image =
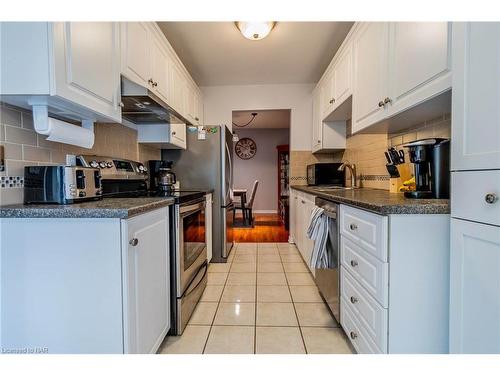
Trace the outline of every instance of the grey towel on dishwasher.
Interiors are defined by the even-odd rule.
[[[329,240],[329,218],[324,213],[323,209],[319,207],[315,207],[311,213],[310,222],[307,232],[307,236],[314,241],[314,245],[310,261],[311,268],[330,268],[332,265],[332,260],[331,258],[332,252],[329,248],[331,245]]]

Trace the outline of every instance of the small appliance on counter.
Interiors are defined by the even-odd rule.
[[[326,185],[345,186],[345,169],[341,168],[344,163],[316,163],[307,166],[307,184],[316,186],[317,185]]]
[[[415,191],[405,191],[404,196],[410,198],[427,198],[448,199],[450,191],[450,140],[443,138],[430,138],[413,141],[402,145],[408,148],[410,162],[414,164],[415,187]]]
[[[103,196],[139,196],[147,194],[148,169],[142,163],[135,161],[124,159],[93,155],[80,155],[76,157],[77,165],[87,167],[95,168],[99,170],[102,177]]]
[[[100,169],[78,166],[26,166],[24,170],[24,204],[69,204],[92,200],[97,200],[102,199],[102,190]]]
[[[172,169],[173,162],[164,160],[149,160],[150,179],[150,183],[149,187],[150,191],[155,192],[159,195],[166,195],[170,194],[176,190],[176,186],[177,180],[176,176]]]

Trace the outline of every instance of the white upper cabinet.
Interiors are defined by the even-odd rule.
[[[335,78],[333,69],[328,71],[322,80],[321,87],[320,85],[320,90],[322,109],[321,108],[322,117],[321,119],[325,118],[328,114],[332,112],[335,105],[334,91],[335,89]]]
[[[322,122],[321,99],[321,90],[317,88],[313,93],[313,117],[312,122],[313,120],[312,127],[312,152],[316,152],[322,149]]]
[[[360,131],[438,96],[451,88],[451,51],[450,47],[451,24],[444,22],[414,23],[402,22],[400,23],[361,23],[354,37],[354,79],[352,113],[352,127],[353,133]],[[421,113],[413,113],[414,117],[443,113],[449,109],[449,101],[441,100]]]
[[[435,95],[448,89],[451,85],[451,32],[451,24],[444,22],[399,22],[390,24],[389,66],[390,70],[389,80],[390,115],[396,114]]]
[[[451,170],[500,169],[500,113],[499,109],[500,97],[500,22],[474,22],[472,23],[453,23],[453,75],[452,134],[459,136],[453,136]]]
[[[138,84],[146,87],[150,78],[150,46],[149,42],[150,36],[150,31],[146,22],[127,22],[121,24],[121,73],[130,80]]]
[[[186,95],[187,85],[185,79],[179,66],[173,63],[170,68],[170,83],[171,81],[170,90],[170,95],[172,99],[170,104],[178,113],[183,114],[185,113],[186,103]]]
[[[166,102],[169,102],[169,71],[170,59],[166,50],[161,41],[158,37],[153,37],[151,40],[151,79],[153,82],[149,84],[152,86],[152,91],[156,93],[160,98]]]
[[[388,85],[388,56],[389,24],[380,22],[363,23],[354,38],[353,44],[354,54],[353,100],[352,109],[352,129],[353,133],[383,119],[386,115],[386,109],[384,105],[384,101],[387,97]]]
[[[1,54],[2,80],[1,92],[3,101],[26,108],[36,102],[49,105],[52,112],[56,112],[64,118],[65,113],[72,118],[106,121],[121,121],[120,94],[120,53],[118,24],[111,22],[68,22],[42,23],[20,22],[18,23],[1,23],[2,52]]]
[[[202,103],[201,94],[196,86],[186,81],[186,87],[184,92],[185,96],[185,106],[186,116],[194,125],[198,125],[202,124]]]
[[[339,58],[335,63],[333,69],[333,79],[334,83],[333,90],[333,110],[342,104],[348,97],[352,95],[352,71],[353,61],[352,57],[353,51],[351,43],[348,43],[344,50],[340,54]]]

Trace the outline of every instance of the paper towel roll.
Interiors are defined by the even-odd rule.
[[[48,118],[48,136],[47,140],[69,144],[89,149],[93,147],[94,141],[94,132],[91,130],[68,123],[52,118]]]

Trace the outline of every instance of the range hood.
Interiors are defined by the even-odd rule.
[[[122,95],[121,100],[123,104],[122,109],[122,118],[127,120],[135,124],[171,124],[175,123],[180,124],[192,124],[186,119],[150,90],[127,79],[122,76],[121,88],[122,86]]]

